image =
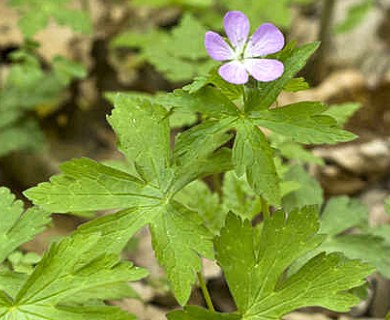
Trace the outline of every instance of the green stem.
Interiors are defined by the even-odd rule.
[[[207,306],[210,311],[214,312],[215,310],[215,309],[212,302],[210,294],[207,288],[205,280],[201,272],[198,272],[197,274],[199,282],[200,287],[205,301]]]
[[[269,218],[270,216],[270,210],[268,202],[263,198],[265,197],[261,197],[262,212],[263,216],[263,220],[265,220]]]

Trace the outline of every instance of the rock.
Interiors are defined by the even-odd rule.
[[[370,189],[366,191],[361,195],[361,199],[366,206],[368,207],[369,211],[369,225],[373,227],[385,224],[390,223],[390,216],[386,212],[384,206],[385,199],[389,196],[389,192],[378,186],[378,187]]]

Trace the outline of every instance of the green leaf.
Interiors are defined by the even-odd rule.
[[[196,272],[201,271],[201,262],[198,255],[202,255],[209,258],[213,258],[212,243],[212,235],[203,225],[203,220],[194,212],[187,209],[179,203],[173,202],[164,208],[162,208],[163,212],[157,216],[155,220],[151,223],[151,229],[153,240],[153,245],[157,258],[167,272],[168,279],[179,303],[183,305],[188,301],[191,291],[189,290],[196,281]]]
[[[182,312],[181,310],[170,312],[168,315],[168,320],[238,320],[242,319],[241,316],[232,314],[226,314],[213,312],[194,306],[187,306]]]
[[[247,112],[261,110],[269,108],[276,100],[279,95],[290,80],[303,68],[307,61],[316,50],[319,46],[319,42],[314,42],[292,50],[287,46],[284,52],[282,51],[279,58],[283,63],[285,68],[284,74],[280,78],[275,81],[266,83],[260,83],[261,93],[258,98],[258,104],[252,104],[253,108],[249,109],[246,109]]]
[[[0,293],[2,292],[6,292],[9,297],[14,298],[28,277],[28,276],[29,275],[10,271],[1,271],[0,274]],[[0,303],[0,309],[1,307],[1,301]]]
[[[14,298],[9,300],[5,307],[8,307],[3,315],[6,319],[21,318],[27,317],[30,313],[34,315],[34,319],[46,319],[49,315],[53,320],[72,319],[82,319],[81,315],[91,315],[98,319],[106,319],[110,316],[116,316],[120,319],[132,319],[134,318],[117,308],[107,307],[60,307],[73,299],[76,294],[81,297],[80,302],[95,299],[97,295],[96,290],[100,292],[99,298],[104,299],[111,296],[112,290],[100,290],[104,286],[112,287],[117,285],[122,287],[124,283],[141,279],[146,276],[147,271],[135,267],[130,263],[119,262],[119,256],[106,251],[95,250],[96,243],[105,238],[104,234],[98,233],[92,233],[88,235],[75,233],[57,243],[53,243],[34,271],[24,283]]]
[[[110,215],[106,215],[93,220],[80,226],[78,232],[87,236],[99,232],[103,232],[105,236],[104,239],[99,240],[95,245],[95,251],[106,252],[115,252],[117,253],[122,252],[131,237],[144,226],[152,222],[159,211],[157,206],[151,206],[149,207],[145,207],[126,209]]]
[[[279,134],[287,135],[293,140],[301,143],[310,144],[321,144],[325,143],[329,144],[348,141],[355,139],[356,135],[344,130],[340,129],[338,124],[335,119],[323,113],[326,109],[326,106],[317,102],[301,102],[279,108],[252,113],[251,117],[256,124],[267,128]]]
[[[227,118],[219,121],[212,120],[204,122],[180,134],[177,138],[174,155],[174,164],[175,162],[174,173],[176,178],[172,188],[172,192],[176,192],[182,188],[187,184],[201,177],[214,173],[224,172],[232,169],[231,154],[230,150],[221,147],[231,139],[232,135],[225,132],[233,126],[234,120]]]
[[[301,165],[295,165],[290,167],[283,177],[285,181],[295,181],[299,183],[301,187],[283,197],[282,202],[282,207],[288,212],[296,208],[301,208],[305,206],[311,205],[315,205],[320,206],[323,201],[323,191],[319,183],[312,177],[309,174]]]
[[[390,244],[382,236],[380,232],[376,234],[376,228],[368,228],[368,211],[361,202],[344,196],[340,197],[332,198],[325,207],[322,215],[320,232],[326,235],[326,239],[323,244],[309,254],[297,261],[293,269],[298,269],[301,265],[320,252],[325,252],[329,253],[340,252],[350,259],[358,259],[367,262],[376,267],[379,272],[386,277],[390,278]],[[353,235],[347,232],[354,228]]]
[[[350,259],[358,259],[367,262],[374,266],[381,274],[387,278],[390,278],[390,245],[387,244],[383,238],[368,234],[350,234],[342,236],[336,237],[332,239],[328,239],[324,245],[320,247],[321,250],[327,252],[340,252]]]
[[[133,163],[141,178],[146,182],[157,183],[157,187],[163,187],[165,170],[169,167],[170,159],[170,151],[169,122],[166,111],[164,108],[144,100],[135,100],[125,95],[118,94],[114,102],[116,106],[108,120],[112,127],[117,132],[119,149],[123,152],[129,162]]]
[[[23,208],[23,202],[19,200],[15,200],[15,196],[11,194],[8,189],[1,187],[0,190],[0,217],[1,221],[0,230],[0,264],[8,255],[22,244],[31,240],[38,234],[44,230],[46,225],[50,222],[49,213],[48,213],[36,208],[31,208],[25,211]]]
[[[141,36],[128,33],[114,40],[114,46],[137,47],[141,48],[141,56],[149,62],[169,80],[176,82],[187,81],[198,75],[207,74],[211,67],[215,65],[215,62],[209,58],[204,46],[203,39],[207,29],[195,18],[191,14],[187,13],[182,18],[178,26],[174,27],[171,32],[152,31]]]
[[[0,316],[5,320],[23,319],[40,320],[83,320],[87,319],[102,320],[112,319],[119,320],[136,320],[136,317],[121,310],[121,309],[114,307],[88,306],[61,306],[39,305],[40,304],[30,305],[27,308],[23,306],[23,309],[18,309],[13,306],[5,306],[13,308],[11,312],[2,313],[1,302],[0,303]]]
[[[385,242],[387,246],[390,246],[390,225],[386,224],[387,225],[381,225],[370,229],[369,232],[375,236],[382,238]]]
[[[261,200],[259,196],[254,192],[247,181],[245,175],[240,178],[236,175],[234,171],[229,171],[224,175],[223,188],[223,203],[224,211],[227,212],[231,211],[243,218],[251,219],[261,212]]]
[[[327,203],[323,211],[321,221],[321,225],[320,232],[328,235],[329,236],[333,236],[345,231],[351,228],[361,225],[367,224],[368,216],[368,210],[360,201],[352,199],[346,196],[341,196],[330,199]]]
[[[348,11],[346,19],[335,26],[335,32],[339,34],[348,32],[352,30],[360,24],[366,18],[370,11],[370,10],[374,8],[374,0],[363,0],[351,6]]]
[[[28,121],[22,121],[22,123],[16,124],[12,124],[9,126],[2,128],[0,126],[0,156],[3,156],[13,151],[22,150],[28,150],[35,151],[43,148],[45,139],[37,123],[34,121],[26,120]],[[0,112],[1,116],[3,114]]]
[[[41,260],[41,256],[35,253],[31,252],[24,254],[19,251],[15,251],[12,253],[7,257],[7,261],[10,265],[10,269],[16,271],[14,272],[22,273],[31,274],[33,270],[35,265]]]
[[[25,37],[30,38],[34,36],[39,31],[46,27],[50,19],[54,19],[58,24],[68,26],[76,32],[80,32],[88,34],[92,31],[92,23],[90,17],[85,12],[78,10],[69,8],[70,4],[70,0],[59,0],[55,1],[47,0],[25,0],[21,1],[17,0],[11,0],[7,2],[12,6],[16,7],[21,12],[21,17],[19,21],[19,25]],[[39,7],[39,11],[35,9]]]
[[[109,209],[122,209],[114,214],[101,217],[81,227],[78,232],[84,236],[100,232],[104,234],[106,241],[96,239],[93,252],[121,252],[131,236],[146,224],[151,226],[153,245],[160,263],[165,268],[175,295],[181,304],[185,304],[190,294],[195,278],[194,271],[199,270],[200,262],[199,255],[212,256],[212,234],[204,225],[201,217],[173,200],[173,196],[190,182],[204,175],[231,169],[231,152],[221,146],[232,137],[225,132],[231,128],[232,120],[215,122],[204,128],[208,133],[217,133],[204,136],[205,130],[195,130],[178,138],[176,149],[171,160],[169,144],[169,129],[164,109],[147,101],[136,103],[125,95],[117,104],[110,120],[119,138],[119,144],[129,163],[136,162],[132,169],[125,166],[109,167],[88,159],[74,160],[61,165],[62,174],[52,178],[50,182],[41,184],[26,191],[26,195],[36,203],[45,208],[62,213],[69,212],[78,212]],[[138,172],[141,179],[127,172]],[[200,136],[206,137],[199,142],[195,139]],[[185,247],[184,241],[191,239]],[[189,149],[187,144],[193,144]],[[93,253],[85,252],[87,256]]]
[[[284,27],[288,27],[290,25],[292,18],[292,11],[290,7],[290,0],[280,0],[276,2],[269,0],[264,0],[260,1],[252,0],[243,1],[237,0],[231,0],[226,2],[225,6],[230,10],[239,10],[245,13],[248,17],[254,30],[263,22],[271,21],[277,25]]]
[[[233,101],[238,99],[242,97],[243,93],[243,86],[236,85],[228,82],[223,79],[219,74],[217,68],[213,68],[209,73],[207,77],[208,82],[218,88],[221,92],[224,95],[229,99]]]
[[[48,211],[62,213],[124,208],[149,205],[156,205],[160,203],[161,199],[161,193],[154,188],[144,183],[138,179],[126,173],[103,165],[87,158],[84,158],[63,163],[60,167],[62,174],[51,178],[50,182],[42,183],[37,186],[25,191],[25,195],[39,205]]]
[[[335,119],[338,123],[340,127],[341,127],[346,124],[349,119],[362,107],[362,105],[358,103],[344,103],[346,104],[334,105],[330,106],[323,114],[328,115]]]
[[[260,129],[249,122],[244,121],[237,124],[237,133],[233,148],[233,160],[236,172],[239,177],[246,173],[247,178],[249,183],[253,189],[258,195],[262,195],[266,200],[272,204],[279,204],[281,199],[280,180],[277,174],[273,158],[273,152],[266,138]]]
[[[203,115],[218,118],[229,116],[235,117],[239,116],[239,110],[234,103],[231,102],[222,92],[215,88],[209,87],[204,87],[191,94],[183,90],[175,90],[174,93],[163,96],[161,103],[167,106],[181,110],[183,109],[188,112],[198,112]]]
[[[140,92],[121,92],[120,95],[130,99],[139,100],[145,100],[149,101],[154,104],[160,104],[167,109],[169,117],[169,123],[171,128],[180,128],[186,126],[190,126],[194,124],[197,120],[197,116],[195,113],[184,110],[178,110],[172,109],[169,103],[169,99],[166,98],[167,95],[170,95],[170,93],[162,92],[158,92],[154,95],[146,93]],[[111,103],[115,103],[117,93],[110,92],[106,92],[105,96]],[[168,102],[167,104],[163,103],[167,100]]]
[[[126,210],[110,215],[102,217],[82,226],[78,231],[85,236],[99,232],[104,232],[106,239],[105,241],[99,241],[95,244],[94,251],[107,252],[121,252],[127,243],[129,238],[145,224],[150,224],[152,232],[152,236],[153,246],[160,263],[165,267],[168,278],[174,291],[176,297],[180,303],[185,304],[191,292],[191,287],[195,280],[195,276],[194,271],[198,270],[200,264],[199,255],[201,254],[212,258],[212,234],[202,225],[203,221],[197,214],[174,201],[163,206],[153,206],[130,210]]]
[[[20,304],[49,303],[56,304],[78,293],[84,293],[86,299],[88,298],[87,294],[93,291],[90,289],[120,282],[134,281],[142,278],[146,276],[147,272],[142,269],[136,268],[130,263],[119,263],[117,255],[108,253],[104,255],[99,250],[92,254],[90,252],[102,235],[100,234],[93,234],[88,237],[84,234],[80,235],[76,232],[73,236],[64,239],[58,243],[54,243],[38,265],[35,270],[18,293],[14,303]]]
[[[300,77],[298,78],[293,78],[287,83],[283,89],[284,91],[291,92],[296,92],[306,90],[310,88],[310,85],[306,82],[304,78]]]
[[[324,160],[321,158],[315,155],[309,150],[305,149],[304,146],[292,141],[290,137],[279,135],[281,134],[271,133],[269,137],[272,147],[279,150],[281,156],[290,160],[296,160],[300,161],[304,163],[312,163],[320,165],[324,165]]]
[[[349,260],[338,254],[320,254],[313,258],[298,271],[287,278],[284,274],[285,270],[298,258],[316,248],[324,240],[323,236],[317,234],[319,226],[317,210],[312,207],[308,207],[301,210],[292,211],[287,215],[281,211],[275,213],[264,222],[259,241],[255,238],[256,234],[249,221],[243,221],[233,214],[229,214],[225,225],[215,243],[217,254],[217,259],[223,270],[231,292],[233,296],[242,319],[254,320],[279,319],[286,314],[302,307],[317,306],[340,312],[345,312],[358,303],[359,299],[347,291],[364,283],[364,278],[374,270],[370,266],[355,260]]]
[[[200,180],[196,180],[188,185],[178,193],[176,194],[175,199],[200,215],[205,222],[205,225],[215,234],[217,234],[224,224],[227,211],[229,210],[222,206],[218,194],[212,192],[206,183]]]
[[[69,84],[72,79],[82,79],[86,77],[87,76],[87,72],[85,68],[82,64],[72,61],[68,60],[63,57],[59,56],[58,56],[54,58],[53,63],[53,68],[55,72],[55,73],[61,80],[64,84],[65,85],[69,85]]]
[[[390,245],[379,234],[375,234],[375,229],[368,229],[368,210],[360,201],[344,197],[331,198],[327,203],[322,215],[320,232],[328,235],[327,241],[319,249],[328,252],[341,252],[350,258],[363,260],[372,264],[385,276],[390,278]],[[356,227],[361,228],[361,234],[344,234],[350,229]]]

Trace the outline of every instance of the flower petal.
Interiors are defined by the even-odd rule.
[[[219,69],[219,74],[222,78],[228,82],[235,84],[244,84],[248,81],[249,77],[248,72],[247,72],[245,67],[241,62],[237,61],[232,61],[222,65]]]
[[[246,69],[257,81],[267,82],[275,80],[281,76],[284,71],[284,67],[283,63],[277,60],[271,59],[245,59],[244,64]]]
[[[285,43],[284,36],[280,30],[277,27],[270,23],[265,23],[260,26],[255,32],[250,39],[244,54],[245,58],[250,58],[264,56],[270,54],[275,53],[281,50]]]
[[[207,51],[211,58],[218,61],[222,61],[229,60],[233,59],[234,55],[233,49],[229,46],[222,36],[221,36],[217,33],[212,31],[208,31],[205,35],[204,43]]]
[[[230,11],[225,15],[224,20],[224,28],[227,35],[231,43],[238,52],[242,52],[241,50],[243,49],[248,38],[250,30],[250,24],[248,19],[245,14],[239,11]]]

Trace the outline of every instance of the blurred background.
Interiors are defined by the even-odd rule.
[[[116,138],[105,120],[111,109],[110,94],[120,91],[132,92],[136,95],[162,94],[191,82],[194,77],[205,75],[215,64],[208,56],[203,45],[204,33],[208,30],[222,31],[222,18],[227,10],[240,10],[247,14],[254,30],[263,22],[272,22],[282,29],[288,41],[295,41],[299,44],[320,40],[323,45],[300,75],[311,85],[307,90],[284,93],[277,102],[281,105],[303,100],[321,100],[331,105],[350,104],[351,116],[345,126],[360,138],[347,144],[309,148],[318,159],[305,166],[319,182],[318,189],[323,197],[346,195],[362,200],[368,209],[370,227],[390,224],[390,217],[384,206],[390,186],[390,0],[131,0],[0,0],[0,185],[8,187],[23,200],[22,191],[47,179],[58,171],[59,164],[68,159],[85,156],[102,161],[121,159],[116,149]],[[141,302],[122,303],[129,311],[137,313],[140,319],[164,320],[164,312],[176,306],[174,299],[167,293],[165,280],[154,259],[147,232],[141,232],[137,239],[129,243],[127,255],[137,264],[152,270],[152,276],[148,283],[136,284],[147,306]],[[390,308],[390,282],[386,276],[378,274],[372,278],[369,297],[349,315],[331,314],[318,310],[293,314],[285,319],[382,318]],[[56,216],[52,228],[22,248],[26,251],[41,254],[50,241],[70,232],[90,217],[81,216]],[[229,295],[218,268],[206,261],[206,275],[218,309],[227,311],[233,308]],[[193,116],[175,116],[172,124],[175,130],[192,125],[196,120]],[[201,303],[200,293],[194,292],[192,303]],[[390,234],[386,235],[390,248]]]

